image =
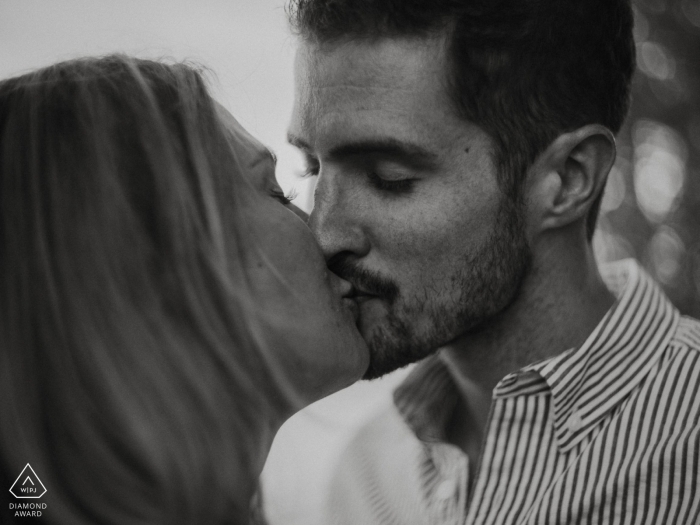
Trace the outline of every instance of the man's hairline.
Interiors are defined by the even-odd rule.
[[[468,126],[474,126],[486,135],[492,144],[491,153],[494,164],[498,162],[498,151],[496,138],[482,124],[466,118],[455,96],[453,81],[451,54],[451,39],[454,23],[450,23],[434,29],[425,34],[409,34],[401,35],[381,34],[374,36],[359,33],[355,34],[349,33],[333,39],[322,39],[313,34],[307,35],[302,32],[297,32],[297,36],[301,45],[297,50],[297,54],[304,52],[301,46],[308,46],[307,51],[314,48],[324,54],[335,51],[343,46],[363,43],[371,44],[384,40],[405,40],[442,41],[445,61],[443,65],[444,73],[443,86],[446,98],[451,106],[453,115]],[[308,150],[308,146],[297,134],[293,133],[290,124],[287,135],[287,142],[301,150]]]

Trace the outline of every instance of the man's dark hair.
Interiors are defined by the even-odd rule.
[[[448,56],[452,64],[448,79],[455,104],[464,118],[482,127],[494,140],[501,187],[511,199],[519,199],[525,172],[539,154],[560,134],[593,123],[602,124],[615,133],[619,131],[628,109],[630,81],[635,67],[632,12],[629,0],[289,0],[288,13],[292,26],[305,40],[321,44],[332,44],[364,39],[422,37],[444,34],[448,36]],[[589,215],[587,225],[589,240],[593,233],[600,203],[599,196]]]

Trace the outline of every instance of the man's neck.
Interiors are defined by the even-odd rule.
[[[535,261],[531,270],[514,302],[487,326],[460,337],[441,351],[441,359],[445,362],[461,393],[462,401],[453,418],[452,428],[448,429],[449,440],[462,448],[474,462],[478,459],[491,405],[492,391],[503,377],[528,365],[557,355],[569,349],[581,346],[614,302],[614,298],[604,285],[590,250],[587,248],[576,254],[569,250],[564,257],[553,257],[539,264]]]

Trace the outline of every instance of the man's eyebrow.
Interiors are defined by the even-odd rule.
[[[328,159],[339,159],[347,157],[366,155],[382,155],[399,159],[403,159],[428,166],[437,164],[439,155],[417,144],[392,138],[377,138],[357,141],[339,145],[329,150]],[[288,134],[289,143],[306,152],[311,149],[306,142],[294,135]]]
[[[287,139],[288,143],[296,147],[301,150],[305,151],[309,151],[310,149],[309,145],[303,140],[299,137],[291,133],[287,133]]]

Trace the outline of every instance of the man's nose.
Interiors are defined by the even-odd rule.
[[[343,175],[339,173],[321,173],[318,177],[314,195],[314,206],[309,218],[308,225],[315,236],[327,261],[339,254],[343,253],[357,257],[361,257],[369,251],[369,243],[362,224],[360,210],[364,207],[358,200],[357,192],[353,192],[349,183],[343,180]]]

